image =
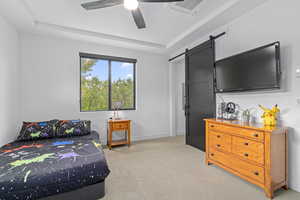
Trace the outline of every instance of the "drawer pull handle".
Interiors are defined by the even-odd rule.
[[[213,152],[212,154],[211,152],[211,156],[214,156]]]
[[[254,175],[259,176],[259,173],[258,172],[254,172]]]
[[[215,145],[218,147],[221,147],[221,145],[219,144]]]
[[[212,125],[209,127],[213,128],[216,126]]]
[[[217,134],[217,138],[220,138],[222,136],[218,135]]]
[[[259,135],[257,133],[252,135],[255,137],[258,137]]]
[[[244,143],[244,145],[248,146],[249,144],[248,143]]]
[[[244,156],[248,157],[250,155],[247,153],[245,153]]]

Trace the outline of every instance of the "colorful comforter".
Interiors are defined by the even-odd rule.
[[[67,138],[60,138],[22,142],[14,142],[6,145],[0,149],[0,200],[21,199],[27,200],[39,198],[84,187],[84,186],[98,183],[104,180],[110,172],[107,165],[101,146],[97,132],[92,132],[90,135]]]

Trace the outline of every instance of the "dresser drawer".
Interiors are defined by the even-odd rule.
[[[209,130],[219,131],[222,132],[238,135],[244,137],[248,137],[246,138],[252,139],[263,142],[264,140],[264,132],[262,131],[247,129],[243,128],[233,127],[225,125],[210,123],[209,124]]]
[[[238,137],[233,136],[232,139],[232,145],[234,148],[243,149],[243,150],[255,153],[262,155],[264,154],[264,144],[262,143],[251,140],[246,139]]]
[[[128,128],[128,123],[124,122],[121,122],[117,123],[113,123],[113,129],[116,130],[123,130]]]
[[[247,150],[239,149],[234,146],[233,145],[232,153],[236,154],[237,155],[246,160],[252,161],[256,162],[260,164],[264,164],[264,156],[259,154],[248,151]]]
[[[209,146],[218,150],[222,150],[224,151],[231,152],[231,135],[230,135],[223,133],[211,131],[209,133]]]
[[[237,158],[225,153],[218,151],[215,150],[211,148],[209,150],[209,158],[212,160],[216,161],[233,170],[242,175],[252,179],[261,183],[264,183],[264,168],[254,165],[251,164]]]

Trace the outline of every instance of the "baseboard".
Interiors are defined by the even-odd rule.
[[[167,132],[161,132],[160,134],[144,135],[138,136],[134,136],[132,139],[132,141],[137,141],[148,140],[161,138],[166,137],[170,137],[170,134]]]
[[[292,183],[289,183],[289,188],[290,188],[295,191],[298,192],[300,192],[300,185]]]
[[[185,131],[177,131],[176,134],[176,136],[184,136],[185,135]]]
[[[133,135],[131,140],[134,142],[135,141],[139,141],[155,139],[167,137],[171,137],[170,136],[169,132],[155,132],[158,134],[153,134],[137,135]],[[100,140],[104,146],[107,144],[107,138],[105,137],[101,137]]]

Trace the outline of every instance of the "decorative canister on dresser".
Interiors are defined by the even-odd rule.
[[[214,119],[205,119],[206,125],[206,164],[214,164],[264,189],[266,196],[272,199],[275,191],[281,188],[288,189],[288,147],[287,128],[283,127],[265,127],[264,125],[256,123],[244,123],[240,121],[233,121]]]

